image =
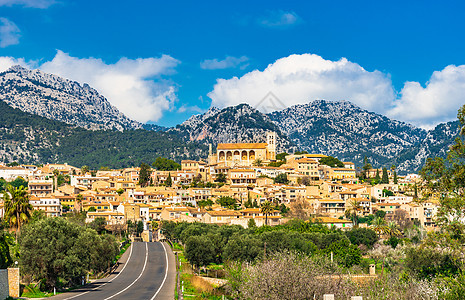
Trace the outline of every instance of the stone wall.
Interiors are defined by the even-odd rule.
[[[8,279],[8,270],[6,269],[0,269],[0,300],[4,300],[5,299],[9,296]]]
[[[8,268],[8,277],[9,291],[9,295],[14,298],[16,298],[20,297],[20,279],[19,268]]]

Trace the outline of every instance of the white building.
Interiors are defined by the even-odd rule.
[[[14,180],[19,177],[21,177],[26,180],[27,180],[29,176],[33,176],[34,172],[35,171],[28,168],[18,167],[2,167],[4,166],[0,167],[0,178],[4,178],[6,181],[10,181]]]

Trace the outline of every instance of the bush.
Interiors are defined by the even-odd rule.
[[[357,245],[362,245],[362,244],[368,247],[368,248],[372,248],[374,244],[378,241],[378,237],[376,233],[376,232],[371,229],[367,228],[354,228],[350,230],[345,232],[345,234],[349,239],[352,244]]]
[[[253,265],[243,264],[238,264],[230,266],[228,273],[228,283],[233,299],[264,299],[277,300],[322,299],[323,294],[335,294],[337,299],[347,299],[353,295],[354,288],[349,282],[343,279],[333,280],[329,275],[336,275],[341,274],[337,268],[326,259],[319,257],[310,257],[293,252],[279,252],[269,256],[268,258]]]
[[[391,236],[389,239],[384,242],[386,245],[390,245],[393,249],[395,249],[399,243],[400,240],[395,236]]]
[[[10,242],[13,238],[3,231],[0,231],[0,269],[4,269],[9,267],[12,263],[12,259],[10,255],[10,248],[9,246]]]
[[[230,239],[225,247],[223,257],[225,261],[254,261],[259,255],[263,253],[263,244],[261,240],[252,235],[246,235],[235,235]]]
[[[446,250],[418,247],[409,247],[406,251],[405,267],[415,276],[421,279],[429,278],[440,275],[441,276],[453,276],[458,274],[460,269],[460,263],[458,259],[454,257],[453,253]]]
[[[79,284],[82,277],[89,272],[99,273],[107,269],[111,264],[118,253],[118,246],[113,236],[99,236],[95,230],[72,223],[63,218],[47,218],[30,224],[24,227],[20,236],[19,242],[21,257],[20,262],[22,273],[31,276],[33,280],[38,281],[44,280],[45,288],[60,287],[61,284],[65,286],[71,286]]]
[[[329,254],[332,252],[337,260],[343,265],[350,268],[354,265],[359,264],[361,260],[361,253],[360,249],[356,246],[349,243],[347,239],[345,240],[343,239],[332,243],[329,247],[324,250],[325,253]]]
[[[185,246],[185,256],[188,261],[194,266],[199,267],[205,266],[215,261],[215,257],[216,253],[212,241],[205,236],[192,236],[187,239]]]

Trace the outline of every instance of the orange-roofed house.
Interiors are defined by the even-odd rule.
[[[238,184],[247,184],[245,185],[251,184],[255,184],[256,182],[256,174],[255,170],[251,169],[230,169],[229,172],[229,179],[233,185]]]
[[[232,218],[233,219],[239,219],[242,215],[240,212],[231,210],[226,210],[222,211],[206,211],[203,217],[203,222],[209,224],[230,224]]]

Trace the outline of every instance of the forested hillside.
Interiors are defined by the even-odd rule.
[[[167,157],[178,161],[185,158],[195,159],[205,156],[207,147],[194,142],[186,144],[174,135],[168,133],[142,130],[110,131],[92,131],[48,119],[27,113],[12,108],[0,100],[0,161],[8,162],[15,161],[22,163],[32,163],[36,164],[52,162],[62,163],[66,162],[72,165],[78,166],[87,165],[92,168],[106,167],[117,168],[135,166],[143,162],[151,163],[159,156]]]

